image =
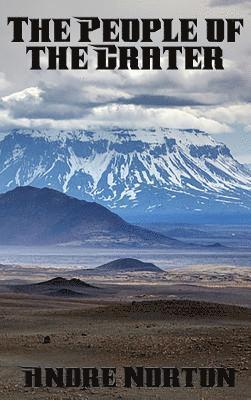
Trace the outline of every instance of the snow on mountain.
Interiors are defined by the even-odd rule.
[[[0,192],[5,192],[18,186],[51,187],[72,196],[89,201],[96,201],[124,216],[150,215],[223,214],[250,214],[251,204],[251,172],[233,158],[228,148],[223,144],[216,141],[207,134],[196,130],[178,130],[163,128],[144,130],[132,130],[113,128],[112,129],[58,131],[52,130],[30,130],[20,129],[7,132],[0,142]]]

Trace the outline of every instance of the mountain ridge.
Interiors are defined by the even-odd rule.
[[[207,215],[215,215],[214,219],[222,215],[250,215],[251,205],[251,172],[232,157],[230,150],[223,144],[218,142],[207,134],[198,130],[179,130],[165,128],[147,129],[137,129],[105,128],[94,130],[70,130],[66,131],[46,130],[30,130],[22,129],[10,131],[0,142],[0,192],[4,192],[18,186],[50,187],[74,197],[88,201],[95,201],[126,218],[134,219],[138,216],[155,219],[157,215],[163,217],[180,218],[185,222],[188,215],[192,218],[202,218]]]

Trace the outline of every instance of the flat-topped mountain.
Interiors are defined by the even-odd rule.
[[[82,200],[95,201],[131,221],[151,221],[180,222],[202,222],[237,221],[250,219],[251,201],[251,171],[235,159],[227,146],[205,133],[194,129],[181,130],[164,128],[142,129],[125,129],[121,128],[102,128],[91,130],[40,130],[18,129],[6,132],[6,136],[0,139],[0,192],[5,192],[19,186],[50,187]]]
[[[130,224],[114,213],[99,204],[70,197],[60,192],[48,188],[40,189],[32,187],[19,187],[0,196],[0,245],[32,245],[63,244],[67,243],[89,247],[97,246],[101,247],[124,246],[154,246],[158,245],[171,246],[179,246],[181,242],[167,237],[161,234],[139,227]]]
[[[120,272],[162,272],[162,270],[158,267],[152,263],[143,262],[137,259],[129,258],[125,258],[121,259],[118,259],[105,264],[98,267],[94,269],[94,273],[97,272],[99,273],[106,272],[110,273],[115,272],[113,273]]]

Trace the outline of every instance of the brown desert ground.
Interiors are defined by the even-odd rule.
[[[13,291],[13,287],[2,286],[0,294],[0,400],[90,400],[111,399],[140,400],[160,399],[167,400],[250,400],[251,384],[249,371],[251,327],[251,290],[245,274],[241,277],[236,272],[224,271],[228,278],[208,279],[208,270],[205,268],[203,278],[198,279],[198,270],[185,274],[179,283],[174,270],[173,278],[166,282],[164,278],[154,281],[147,276],[135,278],[119,276],[102,283],[100,277],[81,278],[96,287],[87,289],[86,296],[77,298],[40,295],[32,291]],[[236,388],[189,389],[185,388],[133,388],[127,389],[122,386],[122,366],[179,367],[231,367],[237,370]],[[22,367],[30,366],[53,367],[118,367],[118,380],[116,388],[93,388],[89,389],[77,388],[25,388]],[[47,272],[46,278],[52,279],[54,271]],[[50,336],[50,343],[44,344],[45,336]],[[221,280],[233,283],[224,285]],[[73,276],[68,272],[67,279]],[[18,279],[18,275],[10,278]]]

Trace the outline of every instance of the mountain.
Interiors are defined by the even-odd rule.
[[[162,272],[162,270],[155,265],[151,263],[142,262],[142,261],[135,259],[130,258],[127,258],[123,259],[118,259],[105,264],[98,267],[91,271],[94,273],[98,272],[99,273],[106,273],[127,272]]]
[[[226,145],[218,142],[207,134],[197,130],[178,130],[163,128],[142,130],[136,129],[128,130],[116,128],[94,130],[79,130],[63,131],[41,130],[14,130],[7,132],[0,142],[0,192],[5,192],[18,186],[50,187],[82,200],[97,202],[131,221],[156,220],[172,222],[237,222],[251,220],[251,171],[234,159]]]
[[[132,225],[126,222],[120,217],[110,211],[101,205],[76,199],[68,196],[60,192],[48,188],[40,189],[32,187],[19,187],[0,196],[0,245],[34,245],[57,244],[69,243],[74,244],[80,244],[84,246],[102,246],[106,247],[121,246],[154,246],[158,245],[171,246],[178,246],[182,243],[161,234]]]

